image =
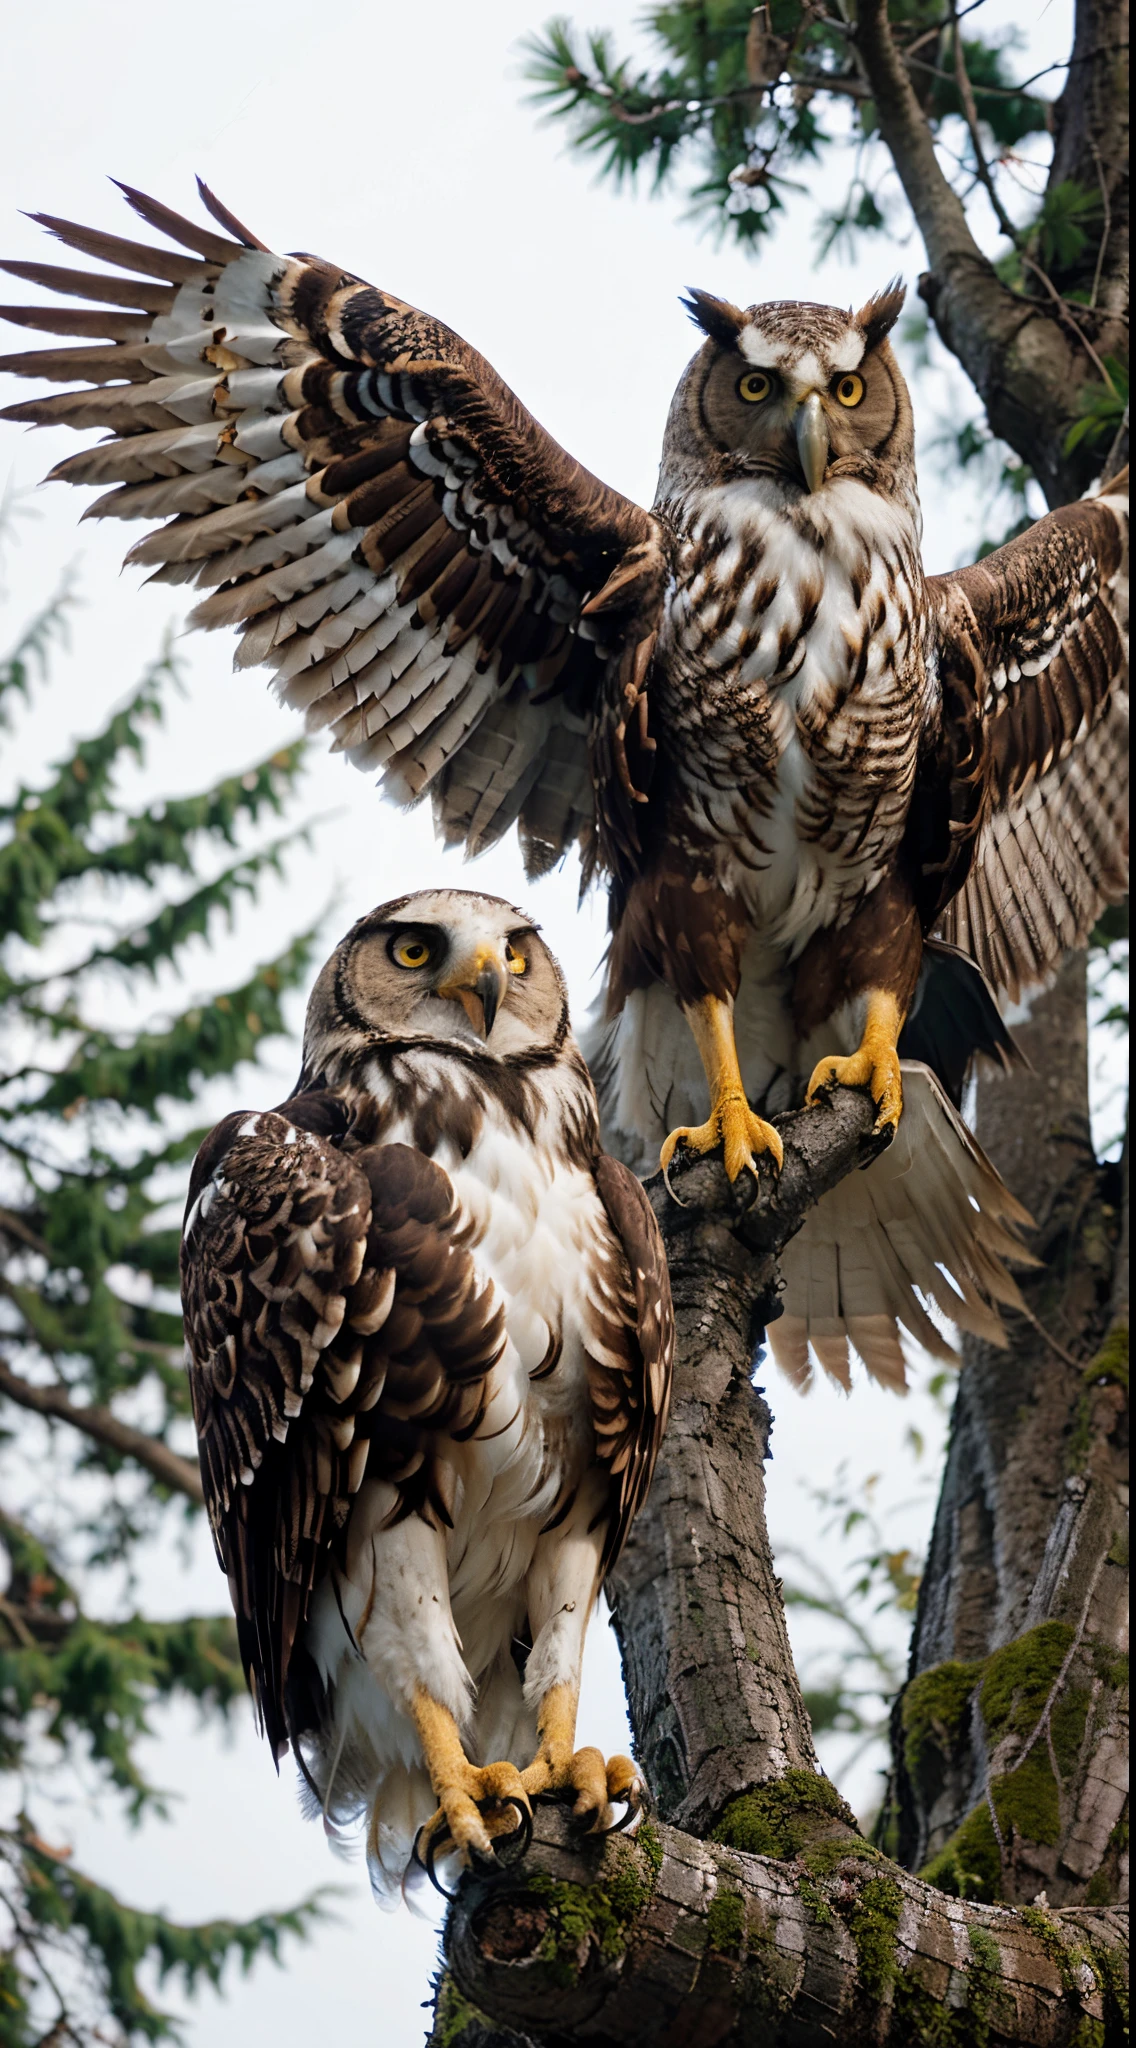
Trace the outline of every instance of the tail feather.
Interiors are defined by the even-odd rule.
[[[850,1385],[849,1345],[855,1349],[872,1377],[898,1392],[907,1386],[901,1329],[937,1358],[956,1362],[956,1353],[928,1309],[933,1303],[950,1322],[999,1346],[1007,1342],[998,1306],[1021,1307],[1021,1293],[1004,1260],[1036,1264],[1017,1232],[1031,1221],[984,1155],[933,1072],[921,1063],[903,1062],[904,1110],[893,1144],[863,1173],[850,1175],[822,1197],[782,1255],[784,1314],[768,1328],[768,1342],[775,1361],[802,1391],[811,1381],[810,1354],[845,1389]]]
[[[975,1055],[981,1055],[1006,1068],[1024,1057],[1002,1019],[993,991],[981,968],[969,954],[941,939],[926,938],[915,998],[901,1034],[898,1048],[901,1059],[925,1064],[932,1069],[956,1109],[960,1107],[965,1084]]]

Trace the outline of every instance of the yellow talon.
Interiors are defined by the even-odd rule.
[[[732,1182],[747,1168],[756,1174],[756,1155],[770,1153],[778,1170],[783,1162],[783,1145],[776,1129],[750,1109],[741,1089],[721,1094],[715,1102],[708,1120],[699,1127],[680,1127],[670,1133],[663,1145],[660,1156],[661,1169],[666,1172],[680,1143],[701,1154],[709,1154],[722,1145],[727,1176]]]
[[[711,1110],[708,1120],[699,1127],[679,1127],[668,1135],[660,1153],[660,1165],[665,1175],[680,1141],[698,1153],[709,1154],[722,1145],[727,1176],[732,1182],[747,1168],[757,1176],[756,1156],[768,1153],[779,1171],[783,1162],[783,1145],[775,1128],[750,1109],[745,1093],[736,1048],[732,1018],[732,1002],[709,996],[683,1007],[700,1053],[710,1090]]]
[[[647,1792],[641,1772],[630,1759],[619,1754],[605,1761],[602,1751],[592,1747],[574,1748],[578,1691],[574,1685],[563,1683],[553,1686],[542,1702],[538,1721],[540,1740],[535,1759],[521,1775],[527,1793],[574,1794],[573,1817],[582,1822],[587,1821],[592,1832],[612,1828],[612,1801],[625,1805],[628,1820],[643,1807]]]
[[[895,997],[884,991],[871,991],[868,996],[866,1017],[860,1045],[856,1053],[845,1056],[828,1056],[817,1062],[809,1082],[805,1100],[812,1102],[821,1090],[832,1085],[868,1088],[878,1109],[875,1130],[879,1132],[898,1125],[903,1105],[901,1073],[896,1044],[903,1019]]]
[[[497,1762],[480,1768],[468,1762],[455,1721],[449,1712],[421,1688],[415,1697],[412,1712],[422,1746],[423,1756],[439,1806],[419,1833],[420,1853],[427,1853],[433,1841],[436,1855],[447,1838],[464,1866],[476,1855],[491,1856],[494,1837],[516,1833],[518,1824],[531,1820],[531,1804],[521,1773],[511,1762]]]

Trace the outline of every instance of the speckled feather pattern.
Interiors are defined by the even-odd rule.
[[[654,1216],[635,1176],[600,1151],[594,1089],[569,1033],[557,969],[515,1018],[513,1051],[494,1054],[470,1040],[385,1030],[346,994],[359,945],[374,944],[374,916],[351,933],[316,986],[299,1091],[275,1111],[232,1114],[209,1137],[195,1162],[183,1234],[182,1276],[189,1372],[210,1523],[235,1606],[240,1646],[266,1732],[278,1753],[292,1744],[330,1822],[369,1821],[377,1889],[397,1893],[415,1830],[431,1810],[408,1710],[419,1685],[453,1711],[474,1750],[531,1759],[541,1692],[577,1675],[589,1611],[648,1487],[669,1405],[673,1332],[665,1259]],[[494,900],[451,891],[402,900],[374,915],[450,915],[456,928]],[[532,1647],[524,1690],[512,1650],[527,1633]],[[532,936],[529,957],[534,981],[542,971]]]
[[[559,446],[471,346],[433,317],[317,257],[274,255],[204,192],[220,234],[130,190],[128,202],[166,246],[127,240],[43,215],[44,227],[104,272],[16,262],[8,270],[70,303],[6,309],[6,318],[57,339],[2,360],[7,371],[72,387],[7,408],[12,419],[102,430],[106,438],[57,466],[56,477],[103,488],[92,514],[160,522],[131,552],[157,579],[197,587],[196,624],[237,630],[239,666],[267,665],[282,696],[401,803],[429,796],[441,838],[478,853],[516,825],[530,874],[543,873],[573,846],[609,889],[612,929],[606,1009],[642,1051],[655,1101],[684,1093],[683,1059],[658,1005],[632,1018],[657,989],[686,1006],[712,994],[773,1033],[761,1066],[798,1079],[810,1056],[855,1046],[866,989],[887,989],[902,1014],[916,997],[925,937],[937,931],[974,957],[996,992],[1037,986],[1127,887],[1127,479],[1049,516],[978,565],[924,578],[910,399],[888,340],[903,294],[891,286],[857,312],[790,301],[743,309],[695,292],[690,307],[706,338],[681,380],[666,424],[658,497],[650,513],[601,483]],[[788,411],[813,393],[829,446],[822,476],[808,487]],[[771,403],[746,410],[741,385],[764,374]],[[654,1122],[646,1117],[627,1136],[637,1158]],[[861,386],[843,410],[838,384]]]

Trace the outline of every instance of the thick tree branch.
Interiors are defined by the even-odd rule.
[[[776,1855],[747,1853],[648,1822],[635,1840],[579,1841],[562,1809],[539,1811],[533,1849],[523,1868],[495,1879],[466,1881],[446,1935],[451,1968],[433,2038],[436,2048],[494,2048],[580,2038],[603,2048],[654,2048],[663,2041],[689,2048],[791,2041],[796,2048],[958,2041],[1038,2048],[1113,2039],[1127,1948],[1126,1916],[1108,1909],[1073,1915],[962,1903],[907,1874],[829,1819]]]
[[[991,270],[968,225],[964,207],[938,162],[931,129],[916,96],[888,22],[887,0],[860,0],[855,41],[874,93],[881,136],[890,152],[921,233],[932,270],[940,272],[965,261],[987,271]]]
[[[861,0],[855,42],[874,94],[881,132],[923,238],[930,267],[918,286],[941,337],[976,386],[994,434],[1007,441],[1034,471],[1052,506],[1079,496],[1100,468],[1101,451],[1083,440],[1068,454],[1064,440],[1079,415],[1079,395],[1086,382],[1098,380],[1105,355],[1127,352],[1123,294],[1112,287],[1109,261],[1103,261],[1100,309],[1086,307],[1073,321],[1059,291],[1046,279],[1044,297],[1026,298],[1004,285],[972,235],[961,201],[938,161],[932,131],[917,98],[888,21],[887,0]],[[1090,0],[1082,0],[1078,10],[1076,87],[1068,86],[1061,107],[1116,101],[1114,72],[1125,62],[1117,41],[1104,36]],[[964,103],[981,178],[985,172],[973,95]],[[1127,133],[1116,116],[1108,132],[1127,172]],[[986,172],[987,187],[1006,232],[1014,233]],[[1077,154],[1070,140],[1064,148],[1065,178]],[[1120,204],[1109,173],[1110,218]],[[1098,182],[1092,158],[1088,155],[1090,184]],[[1069,132],[1078,122],[1071,111],[1064,124]],[[1056,155],[1049,183],[1059,182]],[[1096,248],[1087,267],[1093,274]]]
[[[117,1453],[137,1462],[170,1491],[182,1493],[198,1504],[203,1504],[204,1496],[199,1467],[158,1440],[118,1419],[106,1406],[74,1404],[66,1388],[58,1383],[42,1387],[25,1381],[0,1358],[0,1393],[31,1412],[65,1423]]]
[[[875,1109],[866,1093],[839,1088],[809,1110],[777,1118],[786,1153],[779,1177],[764,1176],[755,1200],[749,1177],[731,1188],[719,1163],[702,1162],[672,1176],[677,1202],[658,1176],[647,1185],[666,1242],[675,1302],[678,1341],[671,1417],[650,1496],[609,1585],[639,1750],[665,1818],[700,1832],[714,1823],[728,1797],[780,1775],[790,1766],[817,1768],[811,1730],[793,1665],[765,1524],[761,1475],[772,1420],[751,1375],[764,1323],[778,1312],[777,1256],[822,1192],[880,1149],[873,1132]]]

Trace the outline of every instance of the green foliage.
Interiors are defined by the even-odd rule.
[[[619,185],[647,175],[656,190],[683,174],[697,214],[751,247],[773,227],[798,165],[846,144],[849,117],[858,160],[844,208],[820,220],[823,247],[887,227],[888,213],[879,191],[885,166],[867,148],[875,134],[875,113],[854,58],[851,29],[838,12],[777,0],[755,11],[748,0],[672,0],[648,9],[643,24],[653,61],[635,62],[617,54],[611,34],[600,31],[583,38],[561,17],[528,44],[528,71],[537,104],[566,125],[574,148],[599,160],[600,173]],[[1001,148],[1010,148],[1046,127],[1047,103],[1015,86],[1007,40],[966,38],[962,47],[982,124]],[[899,0],[888,11],[900,48],[910,49],[914,78],[933,129],[960,114],[961,104],[949,34],[940,37],[941,11],[928,0]],[[1066,236],[1078,226],[1077,210],[1065,207]]]
[[[178,680],[168,649],[97,732],[66,747],[54,767],[0,795],[0,1351],[6,1389],[5,1438],[18,1443],[20,1385],[49,1386],[81,1417],[85,1404],[148,1418],[133,1457],[59,1421],[41,1494],[51,1502],[51,1536],[34,1527],[36,1508],[0,1514],[0,1546],[8,1576],[0,1611],[0,1770],[21,1780],[23,1804],[34,1811],[79,1772],[113,1791],[134,1823],[164,1810],[137,1757],[157,1704],[179,1695],[222,1717],[246,1694],[229,1618],[155,1622],[139,1614],[111,1622],[84,1613],[72,1561],[126,1563],[175,1500],[147,1451],[192,1452],[177,1289],[178,1232],[170,1212],[201,1134],[171,1126],[172,1105],[193,1102],[204,1080],[231,1074],[285,1027],[284,1002],[307,978],[312,933],[242,975],[240,984],[165,1016],[152,1014],[154,982],[174,988],[189,949],[257,896],[297,834],[250,845],[250,832],[284,811],[294,793],[303,751],[294,745],[195,794],[132,809],[117,794],[124,765],[145,765],[147,742]],[[193,1986],[217,1982],[228,1958],[247,1966],[308,1926],[317,1907],[191,1927],[136,1909],[73,1868],[68,1849],[48,1846],[28,1813],[0,1836],[0,1884],[7,1916],[0,1942],[0,2048],[175,2039],[177,2027],[140,1988],[141,1967]],[[44,692],[75,602],[68,579],[0,661],[0,718]],[[67,1484],[77,1469],[95,1480],[97,1506],[85,1525]],[[181,1492],[176,1512],[194,1512]]]
[[[1046,271],[1065,271],[1073,268],[1089,245],[1091,230],[1098,228],[1102,217],[1101,192],[1081,187],[1069,179],[1049,187],[1043,197],[1033,229],[1033,237],[1041,264]]]
[[[17,1960],[21,1948],[45,1972],[48,1958],[79,1958],[88,1966],[89,1986],[104,2014],[116,2023],[120,2041],[176,2041],[179,2032],[168,2016],[152,2004],[138,1980],[143,1964],[155,1966],[161,1982],[174,1975],[190,1993],[204,1983],[218,1986],[226,1964],[236,1960],[245,1971],[260,1957],[278,1958],[283,1937],[305,1935],[324,1910],[315,1898],[290,1911],[260,1915],[243,1922],[223,1920],[185,1926],[156,1913],[136,1910],[71,1866],[69,1851],[52,1847],[39,1836],[24,1815],[13,1829],[0,1830],[0,1865],[9,1880],[4,1890],[11,1909],[14,1892],[19,1902],[13,1914],[18,1942],[3,1958],[4,1978],[0,1982],[0,2048],[31,2048],[43,2039],[31,2015],[35,1999],[34,1981]],[[107,2033],[69,2018],[66,2030],[55,2034],[58,2041],[107,2041]]]
[[[1064,444],[1065,452],[1070,453],[1083,442],[1106,453],[1121,428],[1129,403],[1129,367],[1118,356],[1110,355],[1103,359],[1107,378],[1093,381],[1082,387],[1078,394],[1079,417],[1068,430]]]

